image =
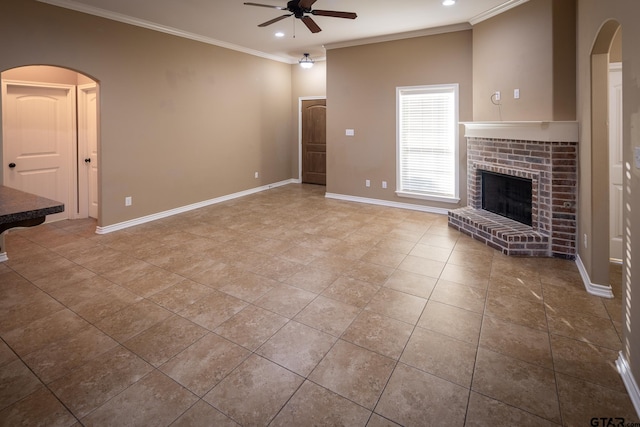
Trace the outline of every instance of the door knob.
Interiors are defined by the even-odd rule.
[[[84,159],[85,163],[90,163],[91,161],[91,159],[90,158],[86,158]]]
[[[15,168],[16,166],[16,164],[12,162],[13,163],[9,163],[9,168]]]

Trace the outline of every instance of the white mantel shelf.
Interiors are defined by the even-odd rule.
[[[548,142],[579,142],[579,123],[575,121],[523,121],[521,122],[461,122],[465,127],[465,137],[470,138],[486,138],[516,140]]]

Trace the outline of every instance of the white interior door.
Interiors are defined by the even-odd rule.
[[[610,188],[609,192],[610,212],[610,259],[619,261],[623,259],[622,249],[623,227],[623,158],[622,93],[622,63],[611,63],[609,73],[609,154]]]
[[[75,128],[76,118],[75,85],[43,84],[2,80],[3,118],[3,171],[4,185],[64,203],[65,212],[48,216],[47,221],[73,218],[76,204],[75,190],[76,184],[72,159],[75,158],[76,137]]]
[[[98,158],[97,135],[97,85],[93,83],[78,86],[78,142],[80,155],[78,165],[81,177],[79,182],[80,196],[79,204],[81,217],[87,217],[98,218]]]

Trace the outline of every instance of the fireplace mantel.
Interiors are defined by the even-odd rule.
[[[485,138],[515,140],[528,141],[553,142],[578,142],[579,138],[579,123],[575,121],[523,121],[519,122],[511,121],[505,121],[503,122],[461,122],[465,127],[465,137]]]

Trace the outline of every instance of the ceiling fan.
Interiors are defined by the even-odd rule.
[[[258,25],[258,27],[265,27],[291,16],[294,16],[302,21],[312,33],[317,33],[321,31],[321,29],[311,17],[306,14],[321,16],[336,17],[340,18],[353,19],[357,17],[357,13],[325,10],[315,10],[310,7],[317,1],[315,0],[292,0],[288,2],[286,7],[268,5],[264,4],[245,2],[244,5],[272,8],[279,10],[285,10],[291,12]]]

